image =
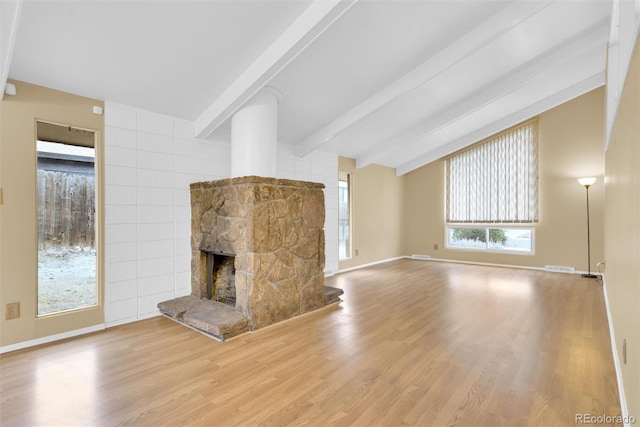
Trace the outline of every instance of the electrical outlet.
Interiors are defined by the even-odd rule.
[[[437,243],[433,245],[433,249],[436,250],[440,249],[439,248],[439,246]]]
[[[627,365],[627,348],[626,339],[623,339],[622,350],[622,352],[623,364]]]
[[[6,320],[14,319],[20,317],[20,304],[19,302],[16,302],[12,303],[8,303],[6,306]]]
[[[355,249],[355,256],[358,256],[359,254],[359,250],[357,249]]]

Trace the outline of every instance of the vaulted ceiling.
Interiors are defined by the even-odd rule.
[[[197,136],[210,138],[224,131],[232,114],[262,86],[270,86],[283,93],[279,122],[279,142],[294,145],[295,154],[302,157],[318,149],[357,159],[358,167],[376,163],[394,168],[401,175],[604,84],[606,45],[609,33],[611,2],[602,0],[510,1],[361,0],[219,1],[22,1],[14,30],[13,54],[0,68],[8,71],[8,77],[90,97],[116,102],[194,121]]]

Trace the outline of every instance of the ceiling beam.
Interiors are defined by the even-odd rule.
[[[390,154],[399,150],[407,150],[411,146],[425,145],[431,134],[480,109],[501,99],[543,77],[585,52],[596,49],[604,50],[609,29],[609,19],[604,19],[578,34],[559,47],[527,62],[496,82],[488,85],[469,95],[461,102],[448,109],[442,111],[418,125],[394,137],[379,144],[362,155],[356,158],[356,167],[361,168],[388,158]]]
[[[22,0],[15,0],[13,1],[0,1],[0,91],[0,100],[2,100],[4,95],[7,81],[10,69],[15,42],[22,6]]]
[[[314,0],[312,4],[281,34],[271,46],[258,57],[256,61],[245,70],[195,121],[195,137],[204,138],[208,136],[225,121],[230,117],[247,101],[281,70],[328,28],[358,0]]]
[[[442,50],[401,78],[377,93],[329,124],[305,139],[295,146],[295,156],[303,157],[330,141],[340,133],[393,100],[411,91],[444,72],[462,60],[470,54],[488,44],[554,2],[547,0],[538,2],[514,2],[464,36]]]
[[[473,143],[489,137],[501,131],[577,97],[597,88],[605,84],[605,72],[601,71],[565,89],[490,124],[484,127],[447,144],[415,158],[401,165],[396,168],[396,175],[400,176],[436,160],[453,153]]]

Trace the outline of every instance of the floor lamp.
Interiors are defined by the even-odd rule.
[[[598,275],[591,274],[590,265],[590,240],[589,207],[589,187],[596,182],[597,178],[593,177],[582,178],[578,179],[579,183],[584,186],[586,190],[587,204],[587,231],[588,253],[588,274],[582,274],[582,277],[589,278],[598,278]]]

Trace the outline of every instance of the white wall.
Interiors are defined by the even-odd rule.
[[[106,237],[105,323],[110,326],[158,315],[156,303],[190,293],[190,214],[189,183],[230,177],[230,146],[228,140],[201,140],[193,138],[193,123],[113,103],[107,102],[105,106],[105,159]],[[326,239],[326,272],[336,272],[338,267],[338,234],[337,155],[317,151],[302,159],[295,159],[292,146],[280,145],[278,152],[278,168],[277,177],[322,182],[326,185],[325,195],[327,210],[325,227]]]

